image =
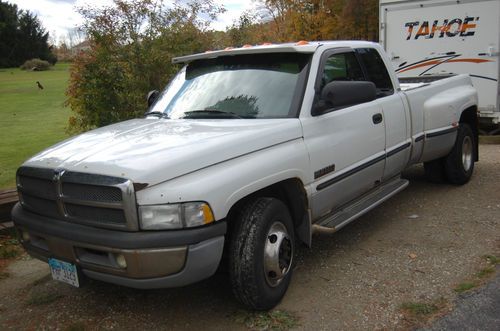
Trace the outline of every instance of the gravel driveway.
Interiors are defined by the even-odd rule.
[[[406,190],[335,234],[314,234],[312,249],[301,249],[290,289],[276,311],[286,313],[284,319],[277,327],[322,330],[406,329],[421,325],[422,318],[413,319],[400,309],[404,303],[421,303],[434,305],[439,308],[432,316],[444,315],[452,310],[458,296],[454,290],[460,284],[471,279],[486,266],[485,255],[500,255],[500,145],[480,145],[481,161],[477,164],[471,183],[461,187],[425,182],[422,166],[413,167],[404,174],[412,182]],[[90,281],[81,290],[50,280],[47,265],[26,257],[11,264],[8,270],[10,277],[0,280],[0,324],[3,329],[57,329],[66,330],[119,329],[198,329],[208,330],[260,328],[259,319],[273,319],[275,315],[260,315],[247,312],[233,299],[226,276],[223,272],[205,281],[185,288],[143,291]]]

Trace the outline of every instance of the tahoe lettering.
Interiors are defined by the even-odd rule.
[[[404,25],[407,29],[407,36],[406,40],[414,39],[416,40],[422,37],[422,39],[432,39],[435,37],[441,38],[445,37],[457,37],[455,36],[466,37],[473,36],[475,33],[476,24],[479,20],[479,17],[471,17],[467,16],[463,20],[459,18],[428,21],[419,22],[419,21],[408,22]]]

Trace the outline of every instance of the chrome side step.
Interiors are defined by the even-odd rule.
[[[322,232],[335,232],[352,221],[379,205],[401,191],[409,185],[409,181],[401,178],[396,178],[385,183],[371,191],[352,203],[332,214],[327,215],[317,222],[313,224],[313,229]]]

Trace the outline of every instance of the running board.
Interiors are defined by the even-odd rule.
[[[381,185],[363,196],[358,200],[333,214],[329,214],[318,221],[317,223],[313,224],[314,230],[330,232],[335,232],[352,221],[379,205],[407,187],[410,181],[401,178],[397,178]]]

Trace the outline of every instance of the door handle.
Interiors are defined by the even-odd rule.
[[[374,124],[378,124],[382,122],[383,118],[383,117],[381,113],[377,113],[373,115],[372,119]]]

